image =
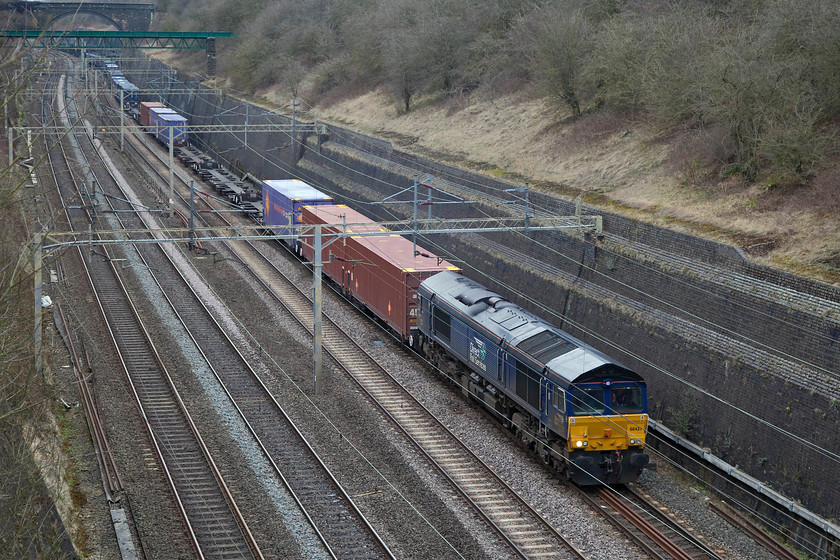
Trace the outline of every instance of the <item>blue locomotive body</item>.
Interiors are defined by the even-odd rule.
[[[648,463],[648,456],[643,452],[647,422],[646,387],[640,376],[596,350],[464,276],[451,272],[441,272],[423,282],[418,291],[420,302],[418,327],[421,334],[420,349],[458,381],[472,395],[504,418],[524,441],[535,448],[547,462],[552,462],[574,482],[581,485],[622,483],[635,480]],[[447,357],[454,357],[459,362],[453,367]]]

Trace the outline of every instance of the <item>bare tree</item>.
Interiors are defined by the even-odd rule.
[[[525,25],[520,28],[523,52],[534,77],[548,96],[558,98],[568,106],[574,116],[580,115],[581,109],[580,86],[587,54],[589,50],[590,24],[581,8],[560,10],[555,6],[535,10],[525,21]]]
[[[56,441],[52,389],[45,377],[37,374],[34,367],[33,318],[33,256],[35,248],[29,235],[23,206],[28,192],[23,188],[30,176],[18,165],[20,157],[10,163],[6,161],[0,168],[0,250],[0,317],[0,475],[0,541],[5,558],[65,558],[71,553],[61,520],[56,511],[55,504],[40,475],[43,467],[59,471],[60,458],[48,455],[35,460],[33,449],[39,440]],[[0,100],[8,120],[3,123],[3,139],[10,125],[21,125],[33,108],[26,106],[29,95],[24,95],[36,73],[36,62],[43,62],[46,53],[13,49],[4,44],[0,73]]]

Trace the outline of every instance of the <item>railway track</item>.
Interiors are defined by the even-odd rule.
[[[440,423],[369,355],[332,321],[327,319],[324,326],[324,344],[327,351],[383,413],[450,482],[472,506],[508,544],[515,553],[524,558],[586,558],[549,523]],[[313,322],[312,305],[306,294],[291,282],[254,243],[249,243],[254,252],[254,257],[239,257],[270,294],[289,311],[308,332]],[[232,225],[226,218],[217,215],[213,218],[226,226]]]
[[[400,428],[426,455],[455,485],[459,485],[457,478],[449,473],[463,471],[461,460],[457,459],[450,463],[435,460],[434,454],[423,450],[438,446],[439,441],[435,436],[425,437],[430,432],[414,412],[406,409],[405,403],[391,393],[389,385],[381,382],[382,378],[376,375],[370,376],[359,364],[365,362],[369,357],[358,360],[356,356],[343,350],[332,350],[333,357],[349,371],[359,385],[379,407],[385,415],[392,419]],[[669,552],[671,558],[719,558],[716,552],[703,548],[702,543],[693,545],[684,543],[678,533],[668,528],[667,524],[661,523],[657,529],[649,529],[653,535],[658,531],[662,535],[654,537],[660,541],[660,546]],[[301,324],[306,328],[312,324],[310,303],[306,301],[299,309],[295,310],[288,306],[300,319]],[[624,509],[625,516],[640,519],[639,514],[633,510],[644,502],[638,501],[636,506]],[[343,348],[344,342],[333,345],[330,336],[325,333],[325,345],[329,348]],[[510,526],[532,527],[533,525],[520,518],[515,518]],[[419,436],[411,433],[401,426],[419,426]],[[654,547],[650,547],[650,553],[655,557],[665,557]],[[539,545],[536,550],[528,550],[525,554],[539,556]],[[500,501],[497,495],[489,498],[490,503]],[[505,515],[511,516],[509,507],[501,509]],[[615,508],[622,509],[622,501],[614,503]],[[446,449],[442,456],[452,455]],[[470,500],[470,489],[465,494]],[[668,541],[676,541],[681,544],[674,544]],[[481,506],[480,502],[476,500],[476,505]],[[481,494],[480,490],[472,494]],[[604,509],[599,505],[599,512]]]
[[[390,550],[277,401],[208,307],[204,302],[208,294],[199,295],[192,286],[202,283],[187,277],[176,263],[177,251],[145,246],[137,248],[144,266],[148,267],[167,302],[177,316],[191,340],[201,352],[209,367],[237,410],[254,439],[320,538],[330,555],[336,558],[356,559],[394,558]],[[143,219],[138,214],[124,213],[122,226],[134,229],[152,229],[157,225]],[[118,210],[128,210],[131,206],[127,201],[114,200]],[[134,198],[133,193],[121,193],[126,200]]]
[[[199,296],[192,287],[194,283],[179,271],[171,256],[153,248],[141,248],[144,265],[149,267],[167,302],[176,314],[191,340],[200,350],[204,358],[267,458],[332,554],[338,558],[392,558],[387,547],[273,396],[266,386],[202,300],[208,296]],[[127,215],[127,226],[133,228],[148,228],[151,224],[135,223],[135,216]]]
[[[709,506],[716,514],[738,529],[747,534],[754,540],[781,560],[801,560],[801,557],[769,536],[757,526],[743,515],[723,501],[720,505],[710,501]]]
[[[324,321],[323,338],[324,347],[337,363],[346,371],[368,397],[383,413],[450,482],[510,545],[523,558],[585,558],[582,554],[549,523],[462,443],[365,351],[353,341],[352,335],[345,332],[328,318]],[[313,320],[311,301],[292,284],[280,288],[275,280],[271,285],[280,301],[298,320],[308,331]]]
[[[703,559],[724,560],[722,556],[703,542],[678,520],[665,512],[648,497],[630,486],[604,487],[589,489],[579,488],[580,495],[609,522],[654,559],[695,560]]]
[[[429,432],[423,427],[419,430],[420,436],[411,433],[401,426],[423,426],[416,415],[406,409],[405,403],[394,397],[387,385],[382,383],[380,377],[368,375],[363,369],[359,369],[357,356],[340,351],[331,351],[334,358],[342,364],[360,386],[386,415],[420,448],[430,461],[436,462],[435,456],[424,449],[437,447],[438,441],[434,435],[424,440],[424,432]],[[670,551],[671,557],[678,558],[719,558],[716,552],[702,549],[702,543],[694,549],[691,544],[678,544],[668,543],[669,540],[681,541],[681,536],[662,523],[658,529],[665,537],[658,537],[664,550]],[[451,463],[444,461],[439,462],[438,467],[455,485],[459,485],[457,478],[450,475],[450,471],[455,472],[461,471],[461,462],[457,459]],[[293,311],[300,319],[301,324],[307,328],[312,323],[310,303],[306,302],[298,311]],[[639,516],[632,507],[624,512],[628,517]],[[325,332],[325,344],[329,350],[332,345],[329,337]],[[539,555],[540,545],[535,548],[525,553]],[[514,526],[524,520],[517,517],[510,526]],[[497,503],[499,497],[494,495],[488,501]],[[663,557],[651,547],[653,557]],[[506,515],[511,513],[511,509],[501,510]],[[692,550],[686,557],[683,549]],[[469,489],[464,495],[471,500]],[[616,502],[615,507],[621,508],[621,502]],[[481,506],[481,502],[477,500],[475,505]],[[341,343],[332,347],[341,348]],[[516,544],[511,540],[511,544],[516,548]],[[394,406],[389,406],[395,403],[399,403]],[[599,512],[603,509],[599,506]],[[526,523],[522,526],[530,526]]]
[[[198,556],[204,558],[263,558],[261,553],[226,485],[155,348],[119,275],[109,251],[103,246],[95,246],[90,246],[100,258],[85,258],[84,251],[80,250],[81,261],[114,346],[125,371],[131,392],[139,406],[148,434],[184,523],[188,538]],[[56,181],[67,215],[68,224],[83,231],[95,220],[89,206],[68,204],[68,197],[85,200],[86,194],[68,191],[69,186],[81,184],[74,176],[62,143],[57,136],[47,140],[57,147],[71,181]],[[59,94],[58,100],[60,120],[67,126],[75,116],[71,102],[66,112],[63,97]],[[66,135],[76,156],[82,157],[81,143],[87,139],[76,131]],[[50,159],[60,155],[50,149]]]

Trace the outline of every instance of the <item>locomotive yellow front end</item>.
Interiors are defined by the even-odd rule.
[[[610,451],[623,450],[633,447],[641,449],[645,443],[645,437],[647,430],[647,414],[631,414],[629,415],[615,415],[570,417],[567,439],[569,452],[581,450],[588,451]]]
[[[648,455],[643,452],[647,430],[647,414],[624,414],[618,415],[579,416],[569,418],[567,438],[568,451],[570,460],[569,473],[571,480],[580,485],[590,485],[602,483],[613,484],[625,483],[636,480],[649,461]]]

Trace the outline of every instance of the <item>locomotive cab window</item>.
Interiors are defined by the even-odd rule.
[[[580,415],[603,414],[606,408],[604,401],[604,390],[601,384],[593,386],[577,386],[571,391],[572,411],[572,415]]]
[[[634,387],[613,387],[610,391],[610,406],[612,410],[618,413],[629,413],[642,412],[643,408],[642,403],[643,403],[641,387],[636,386]]]
[[[557,387],[552,390],[552,404],[554,408],[562,412],[565,412],[565,392]]]

